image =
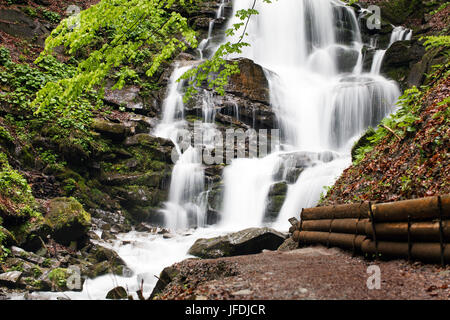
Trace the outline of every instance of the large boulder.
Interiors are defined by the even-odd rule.
[[[144,108],[144,104],[143,100],[139,94],[140,92],[140,86],[130,85],[132,86],[127,86],[121,89],[117,89],[113,90],[111,87],[105,89],[105,93],[103,99],[108,103],[120,107],[125,107],[132,110],[140,110]]]
[[[225,86],[225,90],[230,93],[255,101],[261,102],[266,104],[270,104],[270,98],[269,83],[264,72],[264,70],[260,65],[256,64],[251,60],[246,58],[240,58],[232,61],[237,63],[241,73],[232,75],[229,80],[227,85]]]
[[[61,197],[59,198],[55,198],[49,201],[48,206],[48,212],[45,218],[45,225],[49,227],[52,237],[58,242],[64,245],[70,245],[71,242],[75,241],[79,242],[84,239],[91,225],[91,215],[85,211],[82,206],[75,198],[71,197],[69,198]]]
[[[283,243],[286,237],[285,235],[275,230],[266,227],[264,228],[251,228],[219,237],[207,239],[198,239],[189,250],[188,253],[195,256],[203,258],[215,258],[231,256],[254,254],[259,253],[264,249],[275,250]]]
[[[391,78],[399,82],[403,88],[414,86],[419,86],[425,83],[426,75],[431,72],[432,66],[445,63],[446,59],[444,52],[444,50],[437,48],[427,51],[425,49],[421,42],[413,39],[412,41],[399,41],[394,43],[387,51],[381,68],[381,72]]]
[[[193,116],[202,116],[204,101],[208,101],[215,106],[215,120],[224,124],[228,125],[232,124],[242,128],[269,129],[277,128],[277,120],[270,103],[270,92],[268,80],[266,76],[266,71],[261,66],[246,58],[239,58],[228,62],[237,62],[240,70],[239,74],[232,75],[229,79],[225,87],[225,95],[221,96],[210,91],[205,83],[202,91],[198,94],[185,105],[186,113]]]
[[[20,277],[22,276],[22,272],[20,271],[11,271],[9,272],[8,272],[0,274],[0,286],[5,286],[9,288],[15,288],[20,285],[19,282]]]
[[[270,222],[275,221],[279,214],[284,203],[288,189],[288,186],[286,182],[279,182],[272,185],[269,192],[268,196],[266,209],[265,216],[265,221]]]
[[[41,46],[44,46],[44,41],[46,37],[50,32],[49,27],[42,24],[38,19],[34,19],[29,16],[25,13],[21,11],[12,9],[5,9],[1,8],[0,11],[0,31],[4,32],[12,36],[25,39],[32,41]]]
[[[97,118],[92,121],[92,128],[96,131],[110,138],[117,139],[121,140],[126,138],[130,134],[134,133],[134,128],[128,123],[123,122],[119,123],[109,121],[104,119]]]
[[[115,300],[127,299],[128,295],[126,289],[121,286],[119,286],[112,289],[107,293],[106,298],[106,299]]]

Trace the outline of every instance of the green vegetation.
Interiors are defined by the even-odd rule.
[[[7,213],[7,214],[28,219],[34,218],[37,219],[41,218],[41,214],[36,210],[37,204],[32,194],[31,189],[26,180],[20,173],[10,167],[5,153],[0,152],[0,196],[3,200],[0,205],[0,211]]]
[[[359,141],[355,144],[354,149],[355,160],[354,165],[359,164],[365,157],[369,153],[374,149],[374,146],[381,142],[389,135],[393,135],[398,139],[402,139],[409,133],[414,133],[416,129],[415,123],[420,119],[419,116],[422,105],[421,102],[424,95],[430,89],[430,85],[419,88],[415,87],[405,90],[404,94],[400,97],[398,102],[399,110],[395,113],[383,119],[381,123],[376,130],[369,128]],[[424,45],[427,51],[434,49],[441,50],[446,57],[449,57],[450,40],[450,36],[429,36],[420,39],[425,40]],[[428,81],[433,82],[450,74],[448,58],[444,64],[433,66],[433,72],[427,76]],[[449,104],[450,99],[447,96],[440,104]]]
[[[93,108],[87,96],[80,97],[77,101],[70,105],[61,105],[53,104],[46,109],[38,111],[32,104],[37,92],[49,83],[74,75],[75,69],[71,64],[62,63],[52,56],[48,55],[42,58],[36,66],[31,66],[27,64],[12,63],[8,49],[0,47],[0,84],[4,92],[0,96],[0,100],[9,105],[15,111],[9,119],[17,125],[17,121],[25,121],[28,127],[32,124],[32,129],[45,134],[58,144],[69,145],[78,145],[88,153],[92,138],[89,129]],[[21,116],[13,116],[19,112]]]
[[[405,91],[403,95],[399,98],[398,106],[400,107],[398,111],[383,120],[376,130],[369,128],[363,136],[367,143],[363,144],[358,148],[356,149],[355,156],[355,165],[361,162],[365,157],[367,153],[371,152],[376,144],[383,140],[389,135],[394,135],[400,139],[408,133],[416,131],[415,122],[420,119],[417,114],[420,108],[420,101],[424,91],[421,91],[415,87],[412,88]]]
[[[68,276],[68,270],[64,268],[55,268],[57,269],[53,269],[49,274],[49,278],[52,282],[54,286],[55,285],[59,288],[65,288],[66,286]]]
[[[241,32],[241,34],[236,42],[229,41],[219,46],[212,58],[206,60],[202,63],[186,72],[181,78],[188,80],[189,84],[184,97],[185,101],[189,100],[196,92],[196,88],[202,86],[205,82],[209,88],[218,92],[219,94],[224,95],[224,89],[230,76],[241,73],[237,64],[226,60],[229,55],[242,53],[242,48],[250,45],[242,40],[248,35],[246,31],[251,16],[258,14],[258,11],[254,9],[257,1],[255,0],[252,8],[237,11],[236,15],[241,21],[225,31],[226,37],[231,37],[236,36],[237,32]],[[261,0],[262,2],[271,3],[271,0]]]
[[[38,113],[43,113],[68,106],[73,107],[84,94],[94,91],[101,97],[106,78],[116,76],[116,82],[113,88],[118,89],[122,88],[126,81],[137,79],[137,72],[130,66],[136,58],[139,62],[146,58],[146,62],[143,66],[146,76],[150,78],[155,75],[165,61],[169,61],[177,52],[197,45],[195,33],[188,25],[187,20],[179,13],[170,10],[176,0],[163,1],[159,0],[117,0],[113,1],[103,1],[81,12],[79,16],[66,19],[56,28],[46,40],[45,49],[35,63],[39,64],[53,54],[53,49],[59,46],[64,46],[69,54],[78,58],[74,62],[74,73],[56,80],[48,82],[38,92],[32,106],[36,108]],[[178,5],[185,6],[185,1],[181,0]]]

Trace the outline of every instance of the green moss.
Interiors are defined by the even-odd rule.
[[[47,258],[43,261],[42,266],[42,267],[46,268],[50,267],[52,262],[51,263],[51,259]]]
[[[25,221],[34,218],[32,223],[37,223],[41,221],[42,217],[40,213],[37,210],[38,206],[31,189],[26,180],[19,172],[10,167],[6,154],[0,152],[0,195],[4,200],[0,209],[10,216],[15,217],[16,220]]]
[[[70,197],[71,198],[58,198],[52,199],[50,204],[49,213],[46,217],[45,222],[53,229],[62,229],[67,225],[72,223],[77,222],[84,226],[89,226],[91,221],[90,214],[85,211],[80,203],[74,198]]]
[[[0,127],[0,139],[8,143],[13,143],[14,141],[14,139],[10,133],[5,127],[1,126]]]
[[[41,276],[42,274],[42,270],[38,267],[36,266],[32,268],[32,270],[34,278],[37,278]]]
[[[52,282],[53,284],[62,289],[63,288],[67,287],[66,286],[67,279],[69,275],[68,270],[64,268],[58,268],[51,270],[48,277]]]

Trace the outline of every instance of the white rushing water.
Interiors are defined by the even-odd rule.
[[[409,40],[411,40],[412,36],[412,30],[410,30],[400,26],[401,27],[395,27],[392,33],[389,44],[387,49],[377,50],[374,55],[371,71],[372,74],[379,74],[381,69],[382,64],[385,54],[392,44],[398,41]]]
[[[246,40],[252,45],[244,49],[244,55],[272,72],[266,72],[269,81],[273,107],[276,111],[283,137],[288,150],[319,152],[330,150],[337,152],[341,155],[329,162],[315,160],[300,176],[295,184],[290,187],[284,204],[275,226],[286,230],[289,226],[287,219],[293,216],[298,217],[302,208],[316,205],[324,186],[331,185],[350,163],[350,150],[353,143],[369,125],[375,125],[393,110],[393,106],[400,93],[395,82],[388,80],[376,73],[363,73],[361,50],[363,46],[355,12],[338,1],[322,0],[284,0],[268,4],[259,3],[256,9],[261,13],[251,19]],[[250,160],[244,165],[240,159],[225,170],[225,192],[223,218],[228,221],[234,216],[236,227],[243,227],[241,220],[252,222],[246,226],[258,226],[262,224],[265,207],[264,203],[248,204],[267,193],[268,186],[277,181],[274,177],[270,180],[267,171],[276,167],[270,160],[263,172],[260,167],[261,160]],[[251,7],[252,0],[234,1],[234,11]],[[345,29],[352,31],[346,35],[336,32],[338,23],[346,23]],[[405,37],[395,29],[392,41]],[[261,190],[257,192],[249,187],[259,185]],[[247,187],[247,193],[241,188],[243,181]]]
[[[65,295],[75,299],[104,299],[107,292],[119,284],[134,293],[144,279],[144,293],[147,297],[157,281],[156,277],[163,268],[186,258],[188,249],[197,238],[215,236],[231,231],[263,225],[269,191],[273,184],[287,179],[288,174],[301,160],[303,172],[289,186],[286,198],[277,220],[272,226],[281,230],[287,230],[289,217],[299,217],[302,208],[315,206],[326,186],[330,186],[351,162],[350,151],[352,145],[368,126],[377,124],[381,119],[394,110],[394,105],[400,93],[396,83],[385,78],[379,72],[386,49],[376,52],[371,72],[364,72],[361,35],[354,11],[339,1],[331,0],[279,0],[269,4],[258,3],[256,9],[261,13],[251,18],[246,39],[252,46],[245,48],[242,56],[248,57],[265,68],[270,88],[271,102],[276,114],[282,134],[281,148],[262,159],[235,159],[224,171],[224,192],[220,224],[206,229],[206,199],[205,172],[198,152],[193,148],[182,151],[177,140],[178,133],[189,125],[184,119],[183,82],[176,81],[192,65],[177,65],[171,77],[163,107],[162,120],[152,134],[173,140],[180,156],[173,169],[168,201],[163,209],[167,227],[180,233],[173,238],[165,239],[160,235],[135,232],[120,235],[112,246],[134,272],[132,277],[123,277],[107,275],[86,282],[81,293],[47,294],[52,298]],[[203,119],[202,130],[209,133],[214,127],[214,102],[211,95],[205,93],[202,101]],[[395,27],[390,45],[396,41],[410,39],[411,31]],[[254,0],[233,0],[233,11],[250,8]],[[212,20],[208,36],[198,47],[201,58],[211,39],[214,24]],[[216,18],[223,18],[225,1],[221,2]],[[205,135],[204,142],[209,145],[211,135]],[[233,17],[229,22],[229,26],[240,21]],[[182,235],[191,227],[198,228],[190,231],[190,235]],[[237,103],[234,107],[236,115],[239,108]]]

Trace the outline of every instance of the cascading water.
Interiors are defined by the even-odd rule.
[[[374,126],[385,116],[391,112],[400,92],[396,84],[376,74],[363,74],[361,49],[363,45],[355,13],[339,1],[327,0],[284,0],[267,4],[259,3],[256,8],[260,13],[250,21],[247,41],[252,45],[244,49],[244,55],[272,72],[265,73],[269,80],[272,106],[276,111],[282,133],[284,150],[291,152],[309,152],[312,159],[318,153],[334,150],[339,156],[328,162],[315,160],[302,173],[295,184],[290,186],[285,202],[275,225],[280,228],[288,228],[287,218],[298,216],[303,207],[315,206],[325,185],[330,185],[350,163],[350,148],[359,135],[370,125]],[[260,186],[262,194],[267,194],[268,187],[277,181],[275,161],[270,162],[264,159],[248,159],[235,161],[225,171],[225,188],[224,205],[222,215],[225,222],[232,216],[245,222],[234,221],[240,227],[262,225],[266,201],[251,188],[238,192],[243,180],[247,186]],[[234,1],[234,11],[251,7],[253,0]],[[263,175],[270,176],[270,169],[273,169],[271,179],[261,177],[258,173],[263,160],[269,163]],[[265,203],[250,205],[254,200]]]
[[[165,218],[165,225],[172,230],[183,230],[187,229],[191,226],[201,227],[205,225],[205,221],[206,204],[203,197],[204,187],[204,170],[202,163],[201,154],[197,148],[189,147],[184,153],[178,142],[178,138],[181,130],[187,130],[187,124],[184,118],[183,87],[184,81],[177,82],[180,76],[190,69],[191,66],[180,67],[177,65],[171,77],[168,89],[168,93],[163,105],[163,115],[161,123],[155,128],[154,133],[157,136],[170,139],[175,145],[179,158],[173,169],[169,193],[169,199],[165,204],[163,211]],[[211,127],[211,123],[214,119],[213,112],[208,99],[203,99],[203,112],[205,121],[203,131],[207,130]]]
[[[409,40],[411,40],[412,36],[412,30],[410,30],[400,26],[401,27],[395,27],[393,31],[391,36],[389,45],[388,45],[387,49],[381,50],[377,50],[374,55],[371,71],[372,74],[379,74],[381,69],[382,64],[385,54],[392,44],[398,41]]]
[[[224,12],[225,0],[221,0],[221,2],[217,11],[215,19],[212,19],[209,23],[207,38],[203,39],[198,46],[197,50],[200,56],[201,61],[204,57],[204,53],[205,51],[211,43],[212,39],[212,35],[216,20],[222,19],[224,16]]]
[[[371,73],[364,73],[361,35],[354,12],[338,0],[280,0],[269,4],[259,3],[256,9],[261,13],[251,18],[246,41],[252,45],[244,49],[243,56],[250,58],[267,69],[266,76],[269,81],[272,106],[278,118],[282,141],[279,148],[265,158],[236,159],[224,171],[225,191],[220,225],[205,229],[206,191],[203,166],[194,147],[183,151],[177,141],[177,134],[189,124],[184,120],[183,83],[176,80],[192,66],[178,65],[172,74],[163,108],[162,120],[152,134],[173,140],[180,156],[173,169],[169,198],[164,210],[167,226],[174,230],[200,227],[191,235],[178,235],[171,239],[163,239],[160,235],[135,232],[119,235],[113,246],[134,273],[133,277],[106,275],[86,282],[82,292],[65,292],[72,298],[103,299],[107,291],[120,284],[134,293],[144,279],[144,295],[148,296],[156,282],[155,276],[166,266],[186,258],[188,249],[197,238],[221,235],[225,232],[263,224],[269,190],[276,181],[287,181],[291,171],[295,171],[299,162],[303,171],[289,186],[286,198],[274,227],[287,230],[288,218],[299,215],[302,208],[316,205],[324,186],[330,185],[350,163],[350,147],[368,125],[375,125],[392,110],[399,93],[397,85],[378,74],[383,57],[377,59]],[[203,119],[202,130],[204,147],[210,147],[214,125],[214,102],[209,92],[205,92],[202,101]],[[395,28],[390,43],[410,38],[412,32]],[[249,9],[254,0],[233,0],[233,10]],[[212,35],[212,23],[207,41],[199,48],[202,56]],[[217,17],[223,17],[223,1],[217,12]],[[49,297],[57,297],[56,293],[49,293]],[[229,23],[241,22],[233,19]],[[240,107],[236,104],[235,113]]]

